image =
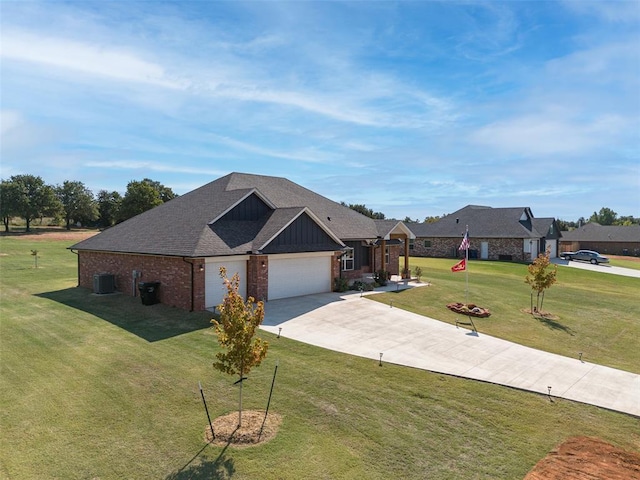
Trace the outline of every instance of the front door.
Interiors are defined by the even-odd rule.
[[[482,242],[481,243],[481,259],[488,259],[488,242],[484,241]]]

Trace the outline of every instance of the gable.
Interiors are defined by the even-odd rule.
[[[305,212],[300,215],[277,235],[274,239],[262,249],[263,253],[302,252],[303,251],[316,251],[337,250],[342,247],[328,234]]]
[[[326,245],[342,247],[342,239],[376,239],[377,233],[373,220],[363,215],[283,178],[233,173],[200,187],[106,230],[71,247],[76,250],[85,250],[195,257],[234,255],[262,249],[274,241],[304,208],[330,239]],[[331,248],[313,248],[317,251],[326,251]]]
[[[257,221],[263,219],[272,209],[260,198],[254,193],[252,193],[220,218],[219,221]]]
[[[498,208],[474,206],[470,205],[429,224],[413,224],[409,226],[416,236],[432,238],[438,237],[445,238],[462,238],[467,227],[471,238],[521,238],[525,239],[540,238],[540,234],[534,230],[532,224],[534,220],[533,215],[528,207]]]

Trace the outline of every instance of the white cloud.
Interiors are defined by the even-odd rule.
[[[583,125],[562,120],[555,119],[552,115],[540,115],[530,115],[492,123],[479,129],[470,136],[472,142],[497,149],[504,152],[530,156],[554,154],[578,154],[589,150],[603,143],[603,134],[609,139],[608,125],[597,122]]]
[[[594,16],[612,23],[637,23],[640,18],[640,9],[637,0],[599,1],[569,0],[565,0],[563,3],[566,8],[576,13]]]
[[[5,135],[12,130],[18,127],[24,123],[24,118],[19,112],[10,110],[2,110],[0,113],[0,138],[4,143],[5,139]]]
[[[111,78],[117,80],[149,84],[170,88],[185,88],[185,83],[167,77],[165,70],[162,66],[145,60],[131,52],[102,45],[52,37],[46,37],[16,30],[4,31],[0,49],[0,56],[5,60],[28,62],[94,75]]]
[[[129,160],[118,160],[116,161],[89,161],[84,163],[85,167],[104,169],[138,170],[173,173],[219,176],[225,172],[218,169],[209,169],[197,167],[176,166],[149,161]]]
[[[330,160],[335,160],[330,153],[321,152],[311,147],[301,150],[290,149],[286,151],[282,151],[254,145],[231,138],[213,134],[208,137],[219,143],[229,147],[262,156],[298,161],[314,163],[326,163]]]

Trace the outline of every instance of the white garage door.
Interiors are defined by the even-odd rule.
[[[307,254],[270,256],[268,264],[268,299],[272,300],[318,293],[330,292],[332,290],[331,265],[332,254],[332,252],[312,255]]]
[[[557,256],[557,240],[548,240],[546,244],[547,247],[550,247],[550,258],[556,258]]]
[[[239,293],[246,299],[246,268],[247,262],[246,257],[239,261],[236,256],[233,260],[209,259],[206,260],[205,276],[205,308],[211,309],[222,303],[227,291],[219,274],[220,266],[226,267],[227,278],[231,279],[234,274],[238,273],[240,277]]]

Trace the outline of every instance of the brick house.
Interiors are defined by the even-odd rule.
[[[139,282],[160,282],[157,294],[161,303],[193,311],[212,309],[221,303],[226,292],[219,275],[220,267],[225,266],[228,278],[237,272],[240,277],[240,294],[264,301],[331,291],[336,277],[352,280],[382,269],[397,275],[400,271],[399,258],[404,247],[405,261],[404,268],[408,268],[408,241],[414,235],[402,222],[374,220],[283,178],[237,173],[231,173],[102,232],[70,247],[78,256],[78,283],[80,287],[95,289],[96,277],[106,275],[113,278],[117,292],[137,296]]]
[[[469,230],[470,246],[469,253],[471,258],[514,261],[532,261],[549,246],[552,258],[558,255],[558,242],[561,234],[554,218],[534,218],[529,207],[503,208],[495,208],[484,206],[469,205],[432,223],[413,223],[408,225],[416,237],[410,247],[410,255],[429,257],[459,257],[464,255],[458,249],[467,226]]]
[[[594,222],[590,222],[574,230],[562,232],[562,239],[560,243],[560,252],[575,251],[580,249],[593,250],[603,254],[640,256],[640,225],[618,226],[604,226]]]

